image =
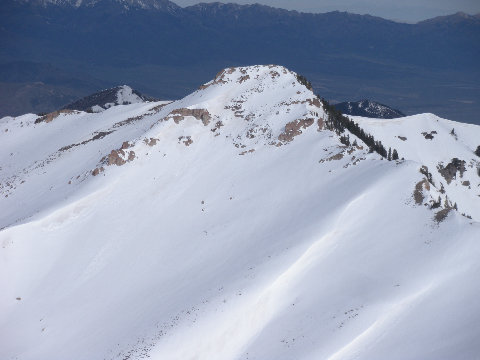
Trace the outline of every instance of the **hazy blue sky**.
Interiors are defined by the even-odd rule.
[[[276,7],[291,9],[307,12],[324,12],[336,10],[345,11],[362,14],[369,14],[391,19],[398,20],[408,21],[412,22],[437,16],[451,14],[460,11],[472,14],[480,13],[480,0],[357,0],[256,0],[236,0],[232,1],[226,0],[216,0],[222,2],[233,2],[241,4],[256,3],[260,3]],[[201,2],[212,2],[215,0],[172,0],[180,6],[185,6],[195,4]]]

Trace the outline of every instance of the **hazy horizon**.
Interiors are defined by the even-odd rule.
[[[304,12],[319,13],[334,11],[345,11],[360,14],[367,14],[393,20],[407,22],[415,22],[440,16],[450,15],[459,12],[463,12],[472,15],[480,13],[480,1],[470,0],[459,0],[454,2],[447,0],[405,0],[399,5],[397,1],[391,0],[384,0],[380,2],[377,0],[365,0],[361,1],[347,0],[324,0],[322,1],[314,0],[236,0],[234,1],[219,1],[225,3],[250,4],[257,3],[279,8]],[[201,2],[218,2],[215,0],[172,0],[177,4],[183,7],[197,4]]]

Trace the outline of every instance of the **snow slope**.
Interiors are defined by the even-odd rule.
[[[474,140],[480,138],[479,126],[464,126],[425,114],[393,122],[354,118],[387,146],[395,147],[404,161],[387,161],[372,153],[358,140],[358,147],[343,147],[336,134],[324,129],[326,114],[314,94],[298,82],[295,74],[278,65],[226,69],[196,92],[179,101],[118,105],[96,114],[65,112],[42,118],[32,114],[0,120],[0,210],[0,359],[211,359],[477,359],[480,352],[480,306],[477,300],[480,246],[478,180],[469,166],[462,176],[471,180],[471,189],[455,186],[457,178],[443,190],[458,203],[459,211],[449,210],[445,219],[438,223],[428,201],[437,194],[434,186],[421,185],[422,203],[418,205],[413,193],[426,176],[418,171],[427,164],[437,186],[440,180],[432,165],[455,156],[475,163]],[[442,141],[417,139],[418,130],[436,130]],[[453,140],[443,135],[454,125],[458,140]],[[397,142],[397,135],[408,137],[405,142]],[[464,208],[473,219],[460,215]]]

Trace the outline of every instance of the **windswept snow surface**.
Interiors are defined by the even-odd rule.
[[[295,74],[277,65],[227,69],[190,96],[172,103],[139,103],[115,106],[95,115],[81,112],[61,113],[51,121],[38,121],[34,114],[0,120],[1,187],[0,210],[0,359],[218,359],[479,359],[480,349],[480,281],[479,178],[476,174],[479,159],[472,153],[480,136],[479,126],[467,126],[426,115],[392,121],[354,118],[387,147],[396,148],[405,161],[387,161],[372,153],[357,139],[359,147],[344,147],[333,132],[323,129],[324,111],[313,94],[297,81]],[[420,205],[412,195],[425,176],[418,171],[425,164],[434,175],[434,184],[440,188],[440,177],[433,164],[450,161],[452,156],[467,161],[463,176],[471,186],[452,185],[463,179],[453,179],[442,194],[433,185],[421,187]],[[438,223],[428,201],[439,193],[458,202],[459,211],[449,210],[444,220]],[[437,131],[439,140],[416,137],[418,131]],[[397,135],[407,137],[407,141],[397,142]],[[458,139],[448,133],[453,126]]]

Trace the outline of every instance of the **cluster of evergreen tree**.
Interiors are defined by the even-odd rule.
[[[305,76],[298,74],[296,74],[297,81],[301,84],[305,86],[311,91],[313,91],[313,89],[312,85]]]
[[[320,99],[328,117],[325,121],[326,128],[336,132],[340,137],[340,141],[345,145],[350,146],[350,140],[348,135],[341,135],[347,130],[360,139],[368,146],[371,152],[375,152],[389,160],[398,160],[399,156],[396,149],[391,149],[387,150],[380,141],[376,141],[373,136],[365,132],[359,125],[349,118],[344,115],[326,100],[321,98]]]

